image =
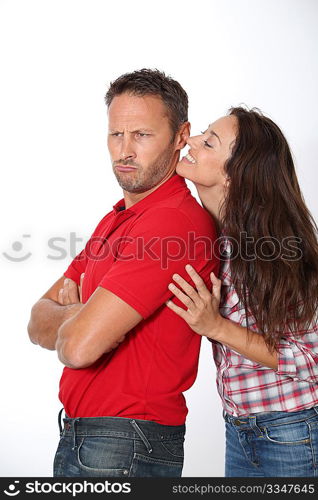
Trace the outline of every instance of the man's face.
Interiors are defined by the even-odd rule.
[[[112,162],[113,170],[120,186],[127,192],[136,193],[142,193],[156,186],[174,169],[174,156],[177,150],[172,142],[172,132],[168,117],[166,108],[160,97],[150,95],[141,97],[125,93],[114,98],[109,107],[109,121],[108,146]]]

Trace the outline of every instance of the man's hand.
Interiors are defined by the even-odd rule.
[[[58,295],[58,303],[65,306],[80,303],[82,303],[82,286],[84,275],[82,272],[80,280],[80,285],[78,286],[75,281],[71,280],[67,278],[64,280],[63,287],[59,290]]]
[[[79,288],[74,280],[69,280],[64,276],[57,280],[54,284],[34,305],[31,311],[31,317],[28,326],[29,337],[32,342],[50,350],[54,350],[57,338],[57,334],[58,330],[63,323],[77,314],[84,306],[82,303],[82,285],[84,273],[82,273]]]

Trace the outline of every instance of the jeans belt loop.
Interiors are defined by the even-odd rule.
[[[256,419],[256,416],[252,416],[250,417],[251,421],[251,426],[254,431],[258,437],[263,436],[263,434],[260,428],[258,427]]]
[[[77,448],[76,437],[76,423],[81,419],[79,418],[75,418],[73,421],[73,445],[72,450],[75,450]]]
[[[153,451],[151,445],[145,435],[137,424],[135,420],[131,420],[130,422],[133,427],[145,445],[149,454]]]
[[[318,406],[314,406],[313,409],[316,413],[318,416]]]

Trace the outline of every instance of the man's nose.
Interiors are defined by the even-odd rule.
[[[130,138],[124,138],[122,142],[120,154],[120,158],[123,160],[124,160],[137,157],[136,156],[136,152],[135,154],[132,143],[129,139]]]

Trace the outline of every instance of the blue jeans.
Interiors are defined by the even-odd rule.
[[[224,417],[226,424],[226,442],[225,477],[318,477],[318,406],[310,409],[294,412],[273,412],[253,414],[247,417],[234,417],[225,413]]]
[[[64,418],[64,430],[60,424],[60,440],[54,461],[54,477],[180,477],[182,472],[184,456],[183,446],[185,431],[185,426],[166,426],[151,421],[113,417],[98,417],[94,418]]]

